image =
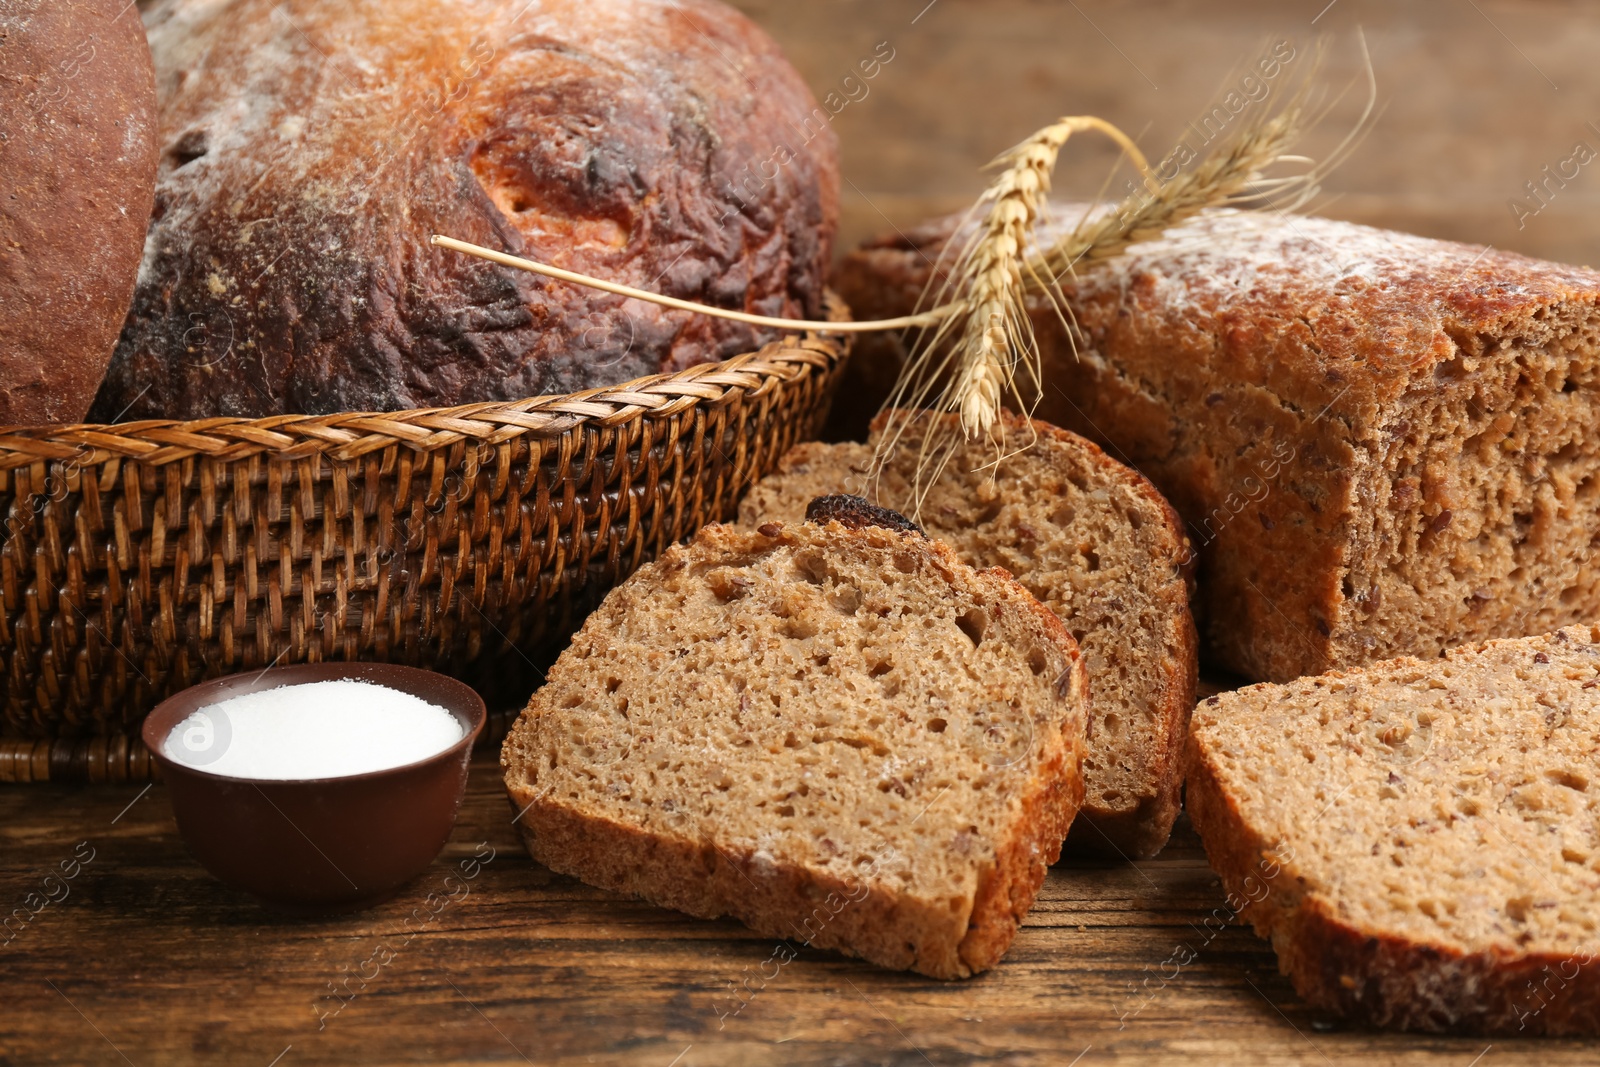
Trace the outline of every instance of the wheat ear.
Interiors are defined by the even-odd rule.
[[[1006,396],[1018,394],[1016,376],[1019,364],[1034,370],[1037,362],[1018,358],[1021,353],[1033,354],[1034,341],[1022,295],[1025,257],[1033,229],[1050,188],[1050,177],[1062,148],[1075,133],[1092,130],[1103,133],[1118,143],[1146,176],[1149,168],[1138,148],[1116,126],[1094,116],[1071,116],[1048,126],[998,158],[993,165],[1002,171],[982,196],[988,207],[978,239],[969,245],[956,273],[971,280],[959,346],[962,356],[956,371],[955,405],[963,432],[972,437],[989,434]]]
[[[957,309],[921,335],[888,406],[895,409],[879,445],[878,457],[889,456],[924,408],[959,413],[958,423],[932,421],[920,439],[911,506],[912,517],[961,441],[987,436],[996,444],[990,467],[1004,459],[1006,444],[998,428],[1002,409],[1009,400],[1019,412],[1030,412],[1043,392],[1042,360],[1026,300],[1030,290],[1047,298],[1070,339],[1076,337],[1060,282],[1081,262],[1112,258],[1138,242],[1157,237],[1204,210],[1259,196],[1262,170],[1281,160],[1299,132],[1301,108],[1292,106],[1248,128],[1195,169],[1164,184],[1153,179],[1144,160],[1119,131],[1097,118],[1072,118],[1046,128],[997,160],[1005,169],[979,202],[989,204],[976,233],[963,245],[937,295],[938,312],[955,303]],[[1126,198],[1109,213],[1085,219],[1067,236],[1044,250],[1030,254],[1034,227],[1041,214],[1057,155],[1072,133],[1084,128],[1106,131],[1124,147],[1146,178],[1146,188]],[[1307,178],[1300,175],[1275,189],[1300,192]]]
[[[1091,131],[1102,133],[1120,146],[1143,175],[1153,195],[1159,188],[1141,151],[1119,128],[1096,116],[1068,116],[1044,128],[997,158],[990,166],[1001,171],[981,195],[974,211],[982,211],[982,222],[957,257],[931,313],[939,318],[918,346],[923,374],[913,365],[899,383],[889,406],[911,413],[929,401],[936,382],[949,373],[950,387],[941,409],[958,413],[959,433],[971,438],[992,436],[1006,400],[1025,406],[1019,369],[1028,374],[1033,392],[1039,390],[1039,354],[1024,299],[1024,272],[1031,272],[1026,258],[1034,228],[1050,190],[1050,177],[1061,151],[1074,134]],[[923,438],[924,453],[918,469],[942,468],[956,441],[938,442],[930,435]],[[949,339],[956,339],[948,357],[936,368],[927,368],[929,355]],[[892,447],[908,427],[892,419],[883,448]],[[919,487],[931,481],[918,477]]]
[[[1079,264],[1116,257],[1135,243],[1159,237],[1207,209],[1227,207],[1268,207],[1284,213],[1301,208],[1319,191],[1322,178],[1343,160],[1371,127],[1376,105],[1376,81],[1366,60],[1367,105],[1356,125],[1321,164],[1289,152],[1304,129],[1318,120],[1307,103],[1317,63],[1283,105],[1244,126],[1196,166],[1164,182],[1155,181],[1140,154],[1119,130],[1096,118],[1071,118],[1046,128],[996,161],[1005,169],[973,210],[987,209],[978,228],[949,263],[948,246],[936,265],[924,301],[940,321],[923,329],[886,407],[891,411],[872,466],[876,472],[914,424],[930,427],[920,438],[911,510],[915,516],[925,495],[959,445],[961,439],[989,435],[996,445],[991,467],[1003,460],[1007,443],[997,431],[1002,406],[1010,399],[1021,413],[1030,412],[1042,393],[1042,362],[1025,301],[1028,291],[1046,297],[1062,322],[1069,341],[1077,343],[1071,312],[1059,283]],[[1106,133],[1123,146],[1145,178],[1145,187],[1105,214],[1087,216],[1069,235],[1041,250],[1030,249],[1034,226],[1045,207],[1050,172],[1066,139],[1082,128]],[[1266,170],[1283,163],[1309,164],[1301,173],[1266,179]],[[958,420],[919,420],[923,409],[957,413]],[[1026,375],[1032,396],[1024,396],[1019,377]]]

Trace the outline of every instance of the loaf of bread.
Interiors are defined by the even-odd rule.
[[[1085,713],[1083,666],[1075,643],[1057,618],[1001,572],[972,571],[944,545],[903,529],[883,528],[861,504],[840,512],[853,523],[770,523],[751,531],[716,524],[642,569],[607,597],[559,659],[504,743],[501,760],[517,822],[532,857],[554,870],[703,917],[734,916],[764,934],[942,978],[968,977],[993,965],[1012,941],[1079,806]]]
[[[773,43],[746,18],[716,0],[155,0],[146,11],[161,100],[162,162],[153,224],[132,312],[93,415],[98,418],[241,416],[414,408],[568,392],[725,357],[757,347],[775,334],[536,277],[428,245],[435,232],[674,296],[773,315],[819,317],[837,212],[837,149],[829,119]]]
[[[81,422],[90,408],[126,317],[142,253],[156,181],[156,94],[150,56],[137,9],[125,0],[8,0],[0,5],[0,424]]]
[[[1600,627],[1583,627],[1452,651],[1440,661],[1405,658],[1281,685],[1261,685],[1208,698],[1195,710],[1188,756],[1187,808],[1229,899],[1208,922],[1226,924],[1240,911],[1275,948],[1282,970],[1310,1004],[1370,1025],[1435,1031],[1533,1035],[1600,1033],[1600,930]]]
[[[927,533],[946,542],[972,567],[1003,567],[1062,619],[1082,649],[1090,683],[1090,728],[1084,768],[1086,803],[1073,825],[1071,844],[1136,857],[1153,856],[1165,844],[1180,807],[1181,757],[1197,676],[1196,637],[1189,609],[1189,547],[1175,512],[1142,475],[1112,460],[1090,441],[1048,424],[1007,416],[1006,433],[1015,444],[1034,443],[992,467],[995,456],[988,442],[970,443],[956,453],[929,489],[918,514]],[[795,521],[806,515],[807,502],[822,493],[863,493],[891,507],[908,509],[925,423],[910,423],[876,479],[868,473],[889,416],[875,421],[868,443],[801,443],[780,460],[778,470],[751,489],[740,505],[739,524],[752,528],[769,521]]]
[[[1199,559],[1204,643],[1219,663],[1258,680],[1282,680],[1404,653],[1428,657],[1459,643],[1542,632],[1600,616],[1600,273],[1504,253],[1308,217],[1220,213],[1067,279],[1066,292],[1080,328],[1076,352],[1054,313],[1041,305],[1032,316],[1047,363],[1039,416],[1084,433],[1148,475],[1184,516]],[[914,304],[954,220],[863,247],[846,261],[838,285],[858,318],[900,313]],[[890,378],[904,352],[892,338],[860,347],[842,393],[859,404],[876,402],[868,380]],[[1060,226],[1077,219],[1082,209],[1061,204],[1053,213]]]

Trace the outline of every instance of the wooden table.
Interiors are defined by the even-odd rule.
[[[622,1063],[672,1067],[735,1063],[878,1064],[1185,1062],[1192,1064],[1580,1064],[1600,1059],[1593,1045],[1373,1034],[1336,1027],[1301,1005],[1263,942],[1233,923],[1208,939],[1204,919],[1224,902],[1197,840],[1185,824],[1159,859],[1133,864],[1064,859],[1053,871],[1011,952],[995,970],[967,983],[943,983],[804,948],[773,977],[772,942],[730,921],[704,922],[595,890],[532,863],[517,843],[495,762],[479,759],[453,840],[435,864],[396,899],[364,914],[333,920],[280,919],[212,879],[186,855],[162,788],[20,786],[0,790],[0,904],[20,908],[62,861],[92,856],[69,882],[0,949],[0,1064],[65,1063],[271,1065],[382,1063]],[[469,880],[445,882],[475,856],[490,857]],[[404,918],[415,913],[412,937],[400,933]]]

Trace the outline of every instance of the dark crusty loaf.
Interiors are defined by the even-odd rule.
[[[1201,558],[1200,583],[1206,643],[1221,664],[1261,680],[1280,680],[1400,654],[1431,656],[1462,642],[1543,632],[1600,615],[1600,360],[1600,273],[1318,218],[1226,213],[1210,216],[1110,263],[1084,269],[1066,291],[1082,331],[1077,358],[1053,312],[1038,307],[1033,317],[1048,364],[1040,416],[1089,435],[1149,475],[1183,515]],[[853,253],[837,284],[859,318],[898,313],[914,303],[937,251],[955,224],[948,220]],[[851,373],[886,378],[900,356],[891,337],[859,347]],[[842,391],[871,403],[862,377]],[[1080,210],[1060,205],[1054,217],[1070,223]]]
[[[161,92],[162,165],[146,261],[127,328],[95,410],[96,417],[190,417],[412,408],[567,392],[731,356],[776,335],[536,277],[428,245],[434,231],[659,292],[762,313],[819,317],[837,212],[837,150],[829,119],[771,41],[748,20],[716,0],[154,0],[146,14]]]
[[[1600,628],[1575,627],[1542,637],[1493,642],[1428,662],[1403,658],[1352,671],[1208,697],[1195,711],[1188,757],[1187,807],[1231,901],[1276,948],[1281,968],[1310,1003],[1377,1026],[1513,1034],[1600,1034],[1600,682]]]
[[[125,0],[6,0],[0,4],[0,424],[82,422],[99,386],[129,307],[151,210],[156,172],[156,94],[150,56],[137,9]]]
[[[1083,667],[1076,646],[1057,618],[1001,572],[973,572],[944,545],[912,533],[831,523],[766,524],[758,531],[711,525],[612,592],[573,638],[501,749],[508,791],[531,856],[557,871],[703,917],[734,916],[763,933],[942,978],[966,977],[995,964],[1015,935],[1080,803],[1085,704]]]
[[[1007,416],[1006,432],[1016,446],[1034,438],[1033,446],[990,468],[994,456],[987,442],[969,445],[955,455],[929,491],[919,514],[928,534],[946,541],[971,566],[1002,566],[1063,620],[1082,648],[1089,677],[1091,725],[1085,763],[1085,806],[1075,823],[1070,844],[1146,858],[1161,850],[1180,808],[1181,756],[1197,675],[1196,636],[1188,605],[1189,548],[1177,515],[1148,481],[1081,437],[1044,423]],[[746,526],[800,518],[811,496],[841,490],[869,493],[888,506],[907,508],[921,431],[914,423],[874,482],[866,478],[887,417],[875,421],[869,443],[802,444],[789,451],[775,472],[751,489],[741,504],[739,522]]]

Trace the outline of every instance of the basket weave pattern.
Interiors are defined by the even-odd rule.
[[[160,699],[206,678],[285,663],[338,659],[386,660],[454,672],[485,654],[512,655],[571,626],[608,588],[700,525],[731,517],[740,495],[791,446],[818,431],[847,349],[829,337],[785,340],[734,359],[572,395],[404,412],[0,429],[0,781],[149,778],[152,763],[136,735],[143,717]]]

